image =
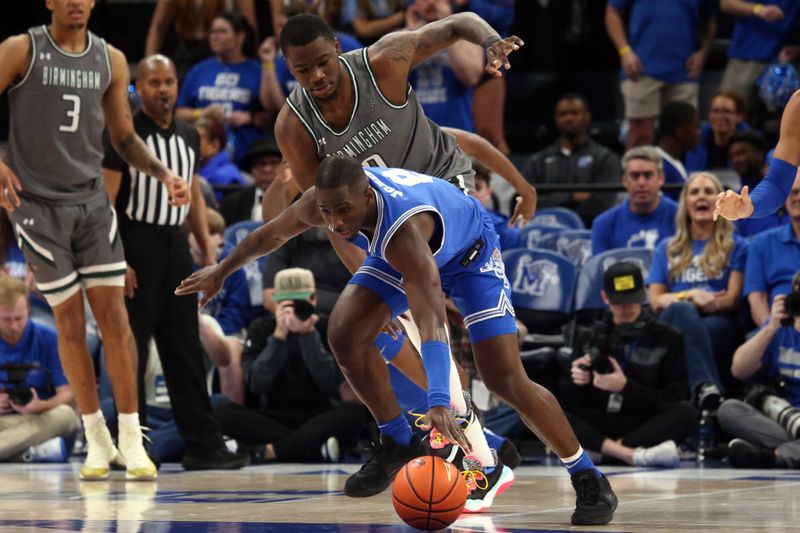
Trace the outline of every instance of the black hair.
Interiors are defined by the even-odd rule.
[[[730,148],[734,143],[741,142],[747,143],[758,150],[759,150],[765,154],[769,151],[769,146],[765,138],[760,134],[754,131],[738,131],[732,135],[727,144],[727,149],[730,150]]]
[[[481,180],[490,185],[491,179],[491,171],[475,159],[473,157],[472,162],[473,169],[475,172],[475,180]]]
[[[695,107],[685,102],[670,102],[663,107],[659,119],[659,127],[661,137],[669,137],[675,135],[680,128],[698,119],[698,113]]]
[[[572,100],[576,100],[581,102],[588,112],[589,108],[588,102],[584,96],[577,92],[568,92],[558,97],[556,102],[556,106],[563,101]]]
[[[367,178],[359,161],[351,157],[342,155],[331,155],[323,159],[317,171],[315,184],[318,189],[333,189],[345,186],[350,188],[361,183],[366,182]]]
[[[304,46],[321,37],[330,42],[335,42],[336,39],[332,29],[324,19],[316,14],[306,13],[293,16],[289,18],[280,33],[280,47],[285,55],[288,46]]]
[[[242,46],[243,53],[249,57],[253,57],[254,43],[254,30],[246,19],[239,12],[225,11],[215,16],[214,19],[220,18],[228,22],[231,26],[236,34],[244,32],[245,34],[245,39]]]

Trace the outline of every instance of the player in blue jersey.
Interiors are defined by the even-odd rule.
[[[751,196],[747,186],[743,187],[740,194],[730,190],[720,193],[717,199],[714,220],[720,216],[733,221],[747,217],[761,218],[773,213],[783,206],[794,183],[800,158],[800,91],[796,91],[790,98],[782,114],[779,140],[770,163],[768,173],[754,189]]]
[[[509,287],[492,223],[479,203],[443,180],[397,168],[363,168],[357,160],[346,156],[331,156],[321,161],[314,187],[271,222],[251,233],[219,265],[198,271],[182,282],[175,292],[185,294],[202,291],[201,306],[219,290],[226,276],[246,263],[281,246],[288,239],[314,226],[326,227],[366,250],[369,257],[341,295],[330,317],[329,343],[346,377],[377,420],[391,420],[402,415],[388,383],[386,365],[371,355],[372,343],[391,319],[409,308],[421,334],[421,350],[428,386],[427,423],[468,452],[471,446],[450,410],[450,358],[446,328],[444,293],[449,295],[465,318],[478,370],[489,389],[515,408],[531,430],[555,451],[568,469],[578,496],[572,524],[605,524],[611,520],[618,501],[609,484],[582,449],[555,398],[548,390],[528,380],[521,365]],[[396,450],[372,461],[372,468],[383,469],[389,478],[419,450],[408,446],[406,454]]]

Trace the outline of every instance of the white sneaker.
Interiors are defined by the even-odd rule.
[[[50,462],[55,463],[67,461],[68,455],[63,437],[54,437],[34,446],[30,447],[23,455],[24,462],[41,462],[46,463]]]
[[[669,440],[648,448],[640,447],[635,450],[633,458],[634,465],[639,466],[674,467],[680,465],[680,459],[676,442]]]
[[[157,479],[157,468],[150,459],[146,452],[142,442],[142,434],[140,426],[127,426],[119,425],[119,449],[120,453],[124,459],[126,467],[126,479],[130,480],[145,481],[151,481]]]
[[[110,470],[110,464],[113,463],[121,466],[125,465],[124,460],[115,446],[105,422],[104,421],[96,424],[93,428],[85,430],[85,436],[88,449],[86,459],[80,469],[80,478],[83,480],[103,480],[108,479]]]

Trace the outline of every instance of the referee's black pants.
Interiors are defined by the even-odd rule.
[[[151,337],[155,338],[176,424],[186,443],[186,451],[200,453],[217,451],[224,446],[220,425],[213,413],[208,396],[203,358],[204,352],[199,338],[197,300],[196,295],[176,296],[173,291],[181,281],[193,271],[187,236],[180,227],[160,226],[138,222],[119,216],[126,261],[134,270],[139,284],[132,298],[125,298],[131,326],[137,345],[138,357],[137,381],[141,424],[146,425],[146,400],[144,377],[148,354],[148,342]]]

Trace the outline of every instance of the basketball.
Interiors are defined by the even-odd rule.
[[[398,473],[393,483],[392,494],[393,505],[399,517],[410,526],[422,530],[437,530],[447,527],[459,517],[466,502],[467,494],[467,487],[457,467],[436,456],[422,456],[409,461]]]

